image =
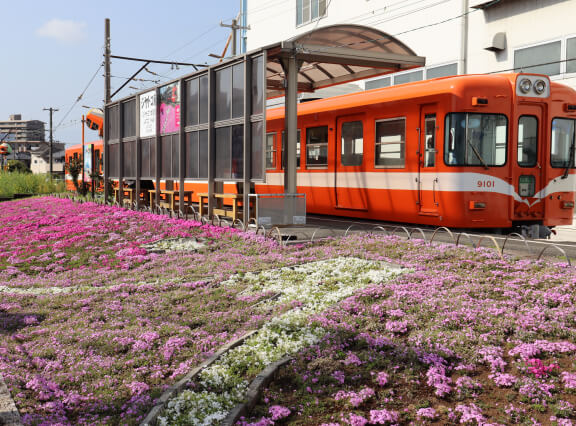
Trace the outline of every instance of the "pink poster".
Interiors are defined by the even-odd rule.
[[[160,88],[160,124],[161,134],[173,133],[179,131],[180,127],[180,106],[179,87],[178,83],[174,83]]]

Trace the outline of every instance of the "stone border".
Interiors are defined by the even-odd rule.
[[[0,373],[0,425],[11,426],[22,426],[20,416],[17,408],[5,383],[3,378]]]
[[[247,339],[256,333],[259,330],[253,330],[240,338],[221,347],[220,350],[193,369],[177,382],[166,390],[157,401],[155,405],[140,424],[140,426],[152,426],[156,424],[158,418],[164,409],[169,400],[175,397],[186,387],[187,383],[194,379],[202,370],[208,367],[220,358],[223,354],[240,345]]]
[[[241,417],[246,415],[256,404],[260,398],[262,390],[267,385],[273,380],[275,375],[279,368],[283,366],[293,359],[290,355],[268,365],[251,383],[248,388],[246,395],[246,401],[237,405],[220,424],[223,426],[233,426]]]

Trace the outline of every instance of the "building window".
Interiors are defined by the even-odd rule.
[[[457,75],[458,71],[458,67],[456,63],[452,63],[454,64],[449,64],[435,67],[431,68],[428,68],[426,73],[427,79],[431,79],[436,78]]]
[[[296,16],[297,26],[299,26],[319,19],[326,15],[326,0],[296,0]]]
[[[323,167],[327,166],[328,148],[328,126],[319,126],[321,127],[306,128],[306,162],[309,167],[321,166]]]
[[[369,90],[379,88],[389,87],[391,84],[391,77],[385,77],[379,79],[368,81],[365,84],[365,90]]]
[[[525,48],[515,50],[514,55],[514,68],[516,72],[523,72],[550,75],[549,76],[561,74],[561,40],[553,42]]]
[[[394,83],[395,85],[418,81],[419,81],[423,80],[423,70],[418,70],[420,71],[416,71],[397,75],[394,78]]]
[[[375,166],[398,168],[405,168],[405,118],[396,118],[376,122],[375,158]]]
[[[567,55],[566,70],[567,73],[576,73],[576,37],[567,39],[567,46],[566,51]]]

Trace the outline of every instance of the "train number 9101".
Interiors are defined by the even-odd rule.
[[[480,188],[494,188],[495,186],[495,181],[493,180],[478,180],[477,183],[477,187]]]

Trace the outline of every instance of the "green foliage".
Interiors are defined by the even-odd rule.
[[[16,193],[27,194],[45,194],[63,192],[65,191],[65,185],[63,181],[50,180],[48,174],[36,174],[13,172],[0,172],[0,196],[11,196]]]
[[[83,159],[74,157],[70,158],[68,163],[66,163],[66,168],[68,173],[71,177],[75,188],[78,194],[85,196],[90,188],[90,185],[86,182],[79,182],[78,180],[82,172],[83,168]]]
[[[32,173],[29,167],[23,162],[19,160],[8,160],[8,172],[17,173],[23,173],[28,174]]]

